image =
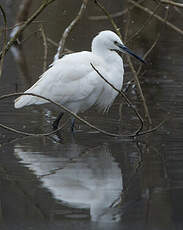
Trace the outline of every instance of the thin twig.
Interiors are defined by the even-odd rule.
[[[147,57],[151,52],[156,45],[158,41],[160,38],[160,32],[157,36],[156,40],[155,40],[151,46],[146,52],[143,57],[144,61]],[[132,83],[134,83],[134,79],[132,79],[132,80],[128,82],[126,88],[125,87],[125,92],[128,90]],[[138,77],[140,73],[143,65],[141,63],[137,71],[137,75]]]
[[[54,46],[57,47],[59,46],[59,44],[51,39],[52,38],[47,37],[47,41]]]
[[[0,61],[0,78],[1,78],[3,67],[5,52],[6,43],[7,39],[7,21],[6,14],[2,6],[0,4],[0,10],[3,16],[4,26],[4,30],[3,43],[2,52],[1,50],[2,55]]]
[[[118,28],[114,20],[109,13],[105,8],[103,5],[102,7],[102,5],[98,0],[94,0],[94,2],[103,12],[107,17],[111,23],[119,37],[121,38],[120,28]]]
[[[111,14],[109,15],[113,18],[120,17],[124,15],[130,10],[131,10],[136,6],[130,6],[130,7],[124,10]],[[106,16],[106,13],[105,15],[95,16],[89,16],[88,19],[91,20],[97,21],[100,20],[108,20],[108,16]],[[146,0],[143,0],[138,3],[141,3],[145,1]]]
[[[54,61],[58,60],[61,56],[64,50],[65,45],[66,41],[67,38],[74,27],[76,25],[83,15],[85,11],[87,6],[88,0],[83,0],[83,2],[77,15],[74,19],[65,30],[59,43],[59,45],[57,51],[57,52],[54,57]]]
[[[148,110],[146,103],[141,87],[140,83],[138,79],[138,77],[131,61],[130,57],[129,56],[128,61],[135,78],[137,84],[138,90],[139,88],[140,95],[142,99],[146,115],[147,115],[149,123],[152,124],[152,123]],[[100,4],[99,4],[97,0],[94,1],[97,3],[97,4],[103,11],[108,17],[109,20],[113,26],[115,31],[119,36],[120,38],[122,37],[120,32],[116,24],[112,18],[111,17],[108,11]],[[137,133],[141,131],[143,127],[143,125],[141,126],[137,132]],[[140,119],[143,124],[143,122],[142,117],[141,119]]]
[[[11,51],[14,57],[16,63],[19,68],[21,74],[20,75],[20,76],[25,84],[25,86],[29,86],[31,83],[31,79],[29,73],[28,67],[27,65],[23,47],[22,48],[23,33],[22,33],[18,36],[17,40],[14,43],[11,48]],[[28,19],[28,17],[32,2],[32,0],[22,0],[22,1],[20,4],[18,12],[16,17],[16,21],[15,25],[11,32],[10,35],[12,38],[19,28],[18,24],[20,24]]]
[[[15,36],[12,36],[6,45],[4,49],[4,54],[8,53],[7,52],[17,39],[20,35],[27,27],[27,26],[31,24],[38,15],[50,4],[56,0],[50,0],[48,1],[44,1],[41,5],[27,20],[23,25],[18,28],[14,35]],[[1,59],[3,54],[1,50],[0,55],[0,57]]]
[[[127,56],[128,63],[134,76],[135,81],[139,91],[141,99],[142,99],[143,104],[145,112],[145,115],[148,119],[149,124],[152,125],[152,122],[149,112],[146,102],[146,100],[143,94],[143,93],[138,77],[137,73],[135,69],[131,60],[131,57],[129,56]]]
[[[22,2],[20,4],[18,13],[16,19],[17,24],[16,22],[17,27],[20,23],[27,21],[25,20],[27,20],[31,5],[33,0],[22,0]]]
[[[138,132],[133,133],[135,134],[127,135],[123,135],[111,133],[98,128],[95,126],[91,124],[79,116],[68,109],[62,105],[55,102],[50,99],[47,98],[40,95],[35,94],[31,93],[11,93],[13,94],[9,94],[0,96],[0,100],[2,100],[11,97],[20,96],[24,95],[35,96],[43,99],[57,106],[63,110],[67,112],[86,125],[91,128],[103,134],[114,137],[123,138],[132,138],[142,135],[148,134],[157,130],[165,121],[161,122],[160,124],[153,128],[146,131]],[[8,130],[12,132],[13,132],[28,136],[48,136],[53,134],[59,130],[61,129],[59,127],[59,129],[52,132],[41,134],[26,133],[9,127],[2,124],[0,124],[0,127]]]
[[[164,120],[154,127],[148,130],[139,132],[137,135],[137,136],[141,136],[147,134],[149,134],[155,131],[161,127],[165,122],[167,122],[168,119],[164,119]]]
[[[131,18],[130,15],[130,11],[128,10],[127,16],[127,20],[125,24],[126,24],[125,27],[124,40],[125,44],[126,43],[128,35],[130,22]]]
[[[43,65],[43,72],[45,72],[47,68],[47,63],[48,49],[47,40],[45,32],[42,23],[40,26],[40,29],[43,41],[44,50]]]
[[[97,21],[100,20],[108,20],[108,17],[105,15],[101,15],[99,16],[89,16],[88,19],[91,20]],[[120,17],[124,15],[128,12],[128,9],[125,9],[125,10],[111,14],[112,19],[113,18]],[[131,6],[131,9],[135,8],[133,7],[135,6]]]
[[[173,7],[176,12],[182,16],[183,16],[183,11],[181,9],[177,7]]]
[[[145,60],[154,48],[157,44],[158,40],[159,42],[160,36],[160,32],[157,36],[157,37],[151,46],[146,52],[143,57],[144,61]],[[137,71],[137,75],[138,77],[142,68],[142,64],[141,64],[138,69]]]
[[[173,24],[169,22],[168,21],[163,19],[163,18],[158,15],[153,13],[153,11],[152,11],[146,7],[145,7],[141,5],[135,1],[131,0],[127,0],[138,8],[151,15],[153,15],[154,19],[155,18],[163,23],[164,23],[172,29],[177,32],[181,34],[182,36],[183,34],[183,30],[182,30]]]
[[[183,4],[182,3],[178,3],[170,0],[159,0],[160,3],[167,4],[178,7],[183,8]]]
[[[160,38],[161,33],[160,32],[157,36],[157,37],[150,48],[147,50],[143,57],[144,61],[146,59],[148,55],[149,55],[156,45],[158,41]],[[134,81],[134,79],[130,81],[129,81],[126,90],[125,88],[125,93],[127,90]],[[142,68],[142,64],[141,63],[137,71],[137,75],[138,77]],[[168,16],[168,10],[167,13],[166,12],[164,20],[167,20]]]
[[[128,38],[126,42],[128,42],[136,37],[139,33],[143,31],[145,27],[149,24],[152,19],[154,14],[157,12],[161,5],[162,4],[158,4],[155,8],[153,12],[154,13],[150,15],[145,22],[146,23],[142,23],[144,24],[139,28],[137,30],[130,38]]]
[[[25,95],[34,96],[41,98],[57,106],[63,110],[67,112],[77,119],[91,128],[98,131],[103,134],[115,137],[121,137],[121,135],[116,134],[105,131],[98,128],[88,122],[79,116],[68,109],[62,105],[55,102],[50,99],[47,98],[43,96],[32,93],[13,93],[11,94],[0,96],[0,100],[2,100],[6,98],[17,96]],[[7,128],[3,125],[0,125],[0,127],[5,128]],[[40,136],[43,134],[35,134],[36,136],[38,135]],[[29,135],[27,132],[25,135]],[[53,133],[49,133],[48,135],[50,135]],[[8,129],[11,131],[14,131],[10,129]],[[43,135],[45,136],[48,134],[45,134]],[[30,135],[33,136],[34,134],[32,134]],[[23,132],[20,133],[23,134]],[[131,135],[130,136],[131,138]]]
[[[142,118],[140,114],[138,112],[135,107],[132,103],[128,98],[125,93],[119,90],[104,77],[95,67],[92,63],[90,63],[92,67],[103,80],[108,84],[116,91],[125,99],[127,103],[133,110],[139,119],[140,123],[140,127],[136,132],[137,135],[143,128],[143,123],[144,123]]]

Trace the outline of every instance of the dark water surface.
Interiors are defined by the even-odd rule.
[[[49,230],[64,229],[89,229],[162,230],[183,229],[183,120],[182,90],[183,82],[183,37],[171,29],[162,25],[157,20],[152,20],[151,24],[135,39],[127,45],[140,55],[144,54],[161,31],[160,39],[148,58],[140,80],[154,126],[164,119],[168,119],[166,123],[155,132],[135,140],[113,138],[100,134],[77,122],[76,127],[76,136],[71,136],[68,124],[62,133],[64,140],[58,142],[58,136],[53,136],[49,138],[39,137],[23,137],[5,130],[0,130],[0,229],[24,230],[29,229]],[[57,1],[50,6],[25,33],[24,52],[28,68],[27,79],[23,76],[23,71],[15,62],[11,52],[6,56],[3,75],[1,80],[0,91],[1,95],[22,90],[34,83],[42,72],[44,48],[40,34],[32,34],[38,30],[40,21],[44,26],[47,36],[58,42],[64,29],[80,7],[80,1]],[[57,114],[45,108],[34,107],[17,110],[13,109],[13,99],[0,100],[0,123],[28,132],[37,133],[44,133],[51,130],[51,123]],[[132,133],[138,126],[138,120],[127,106],[123,105],[122,117],[120,122],[119,107],[121,100],[119,96],[108,114],[99,114],[93,109],[82,116],[98,127],[112,132]],[[76,51],[90,49],[91,38],[99,31],[112,28],[107,20],[91,21],[88,16],[102,14],[99,10],[90,3],[87,13],[73,31],[67,43],[67,48]],[[147,17],[142,11],[135,9],[131,12],[131,21],[129,33],[133,34]],[[13,25],[19,3],[10,1],[3,1],[3,5],[7,12],[9,26]],[[122,1],[115,1],[115,5],[109,1],[102,1],[112,14],[123,9]],[[143,114],[143,108],[133,89],[129,89],[129,96],[137,105],[138,110]],[[169,15],[169,20],[178,26],[182,27],[181,19],[172,10]],[[122,32],[127,22],[126,16],[115,18]],[[48,64],[52,62],[55,51],[55,47],[49,44]],[[125,83],[134,78],[125,62]],[[32,12],[38,7],[38,3],[34,2]]]

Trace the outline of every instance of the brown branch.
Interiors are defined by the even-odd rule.
[[[32,2],[32,0],[22,0],[22,2],[21,2],[19,7],[19,11],[16,18],[17,23],[15,24],[19,25],[19,23],[21,23],[27,20],[29,12]]]
[[[0,100],[2,100],[6,98],[17,96],[25,95],[34,96],[41,98],[55,105],[60,108],[66,112],[70,114],[77,119],[86,125],[95,130],[106,135],[112,136],[115,137],[122,137],[121,135],[108,132],[98,128],[88,122],[79,116],[68,109],[62,105],[55,102],[50,99],[47,98],[43,96],[32,93],[13,93],[11,94],[0,96]],[[51,133],[53,132],[46,134],[30,134],[32,136],[40,136],[42,135],[47,136],[52,134],[56,132]],[[4,128],[8,128],[3,125],[0,125],[0,127]],[[19,134],[24,134],[24,132],[20,131],[21,133]],[[30,133],[25,133],[25,135],[30,135],[28,134]],[[10,128],[9,130],[12,131],[14,130]],[[18,130],[17,134],[19,132]],[[131,136],[132,135],[128,136],[131,137]]]
[[[130,22],[131,18],[130,11],[128,10],[126,22],[125,25],[126,23],[124,33],[124,41],[126,44],[127,37],[128,35]]]
[[[149,55],[156,45],[158,41],[160,38],[161,33],[160,32],[157,36],[157,37],[150,48],[147,50],[143,57],[144,61],[146,59],[148,55]],[[137,71],[137,75],[138,77],[142,68],[142,64],[141,63]],[[130,81],[129,80],[127,87],[125,91],[126,92],[129,87],[134,81],[134,79]],[[168,16],[168,9],[167,12],[165,15],[164,21],[165,20],[167,20]]]
[[[143,94],[143,93],[138,77],[137,73],[135,69],[131,60],[131,57],[129,56],[127,56],[127,59],[132,72],[134,76],[134,79],[138,88],[140,95],[140,96],[142,100],[145,112],[145,115],[148,119],[149,124],[152,125],[152,122],[149,112],[147,105],[146,100]]]
[[[128,98],[125,93],[119,90],[105,78],[104,77],[95,67],[92,63],[90,63],[92,67],[103,80],[108,84],[123,97],[126,101],[128,105],[132,108],[139,120],[141,124],[139,128],[136,132],[137,135],[143,128],[143,125],[144,123],[142,118],[138,112],[135,107],[132,103]]]
[[[74,19],[65,30],[59,43],[59,45],[57,51],[57,52],[54,58],[54,61],[58,60],[61,56],[64,50],[65,45],[66,41],[67,38],[74,27],[76,25],[83,15],[85,11],[87,6],[88,0],[83,0],[83,2],[77,15]]]
[[[35,96],[43,99],[53,104],[70,114],[77,119],[89,127],[103,134],[114,137],[123,138],[132,138],[142,135],[148,134],[157,130],[165,121],[162,122],[157,126],[153,128],[146,131],[142,131],[142,132],[139,131],[134,134],[128,135],[123,135],[111,133],[98,128],[88,122],[79,116],[68,109],[62,105],[55,102],[50,99],[47,98],[40,95],[35,94],[31,93],[11,93],[13,94],[9,94],[0,96],[0,100],[2,100],[11,97],[19,96],[24,95]],[[36,134],[23,132],[9,127],[2,124],[0,124],[0,127],[19,134],[29,136],[48,136],[53,134],[62,128],[60,128],[51,132],[46,133],[42,134]]]
[[[45,32],[42,23],[40,26],[40,31],[42,36],[44,49],[43,64],[43,72],[45,72],[47,68],[47,63],[48,49],[47,40]]]
[[[109,15],[113,18],[120,17],[124,15],[130,10],[131,10],[136,6],[132,6],[124,10],[111,14]],[[108,15],[107,17],[106,14],[105,15],[95,16],[89,16],[88,19],[91,20],[97,21],[100,20],[106,20],[108,19]],[[145,1],[146,0],[142,0],[138,3],[141,3]]]
[[[102,7],[102,5],[98,0],[94,0],[94,2],[103,12],[107,17],[111,23],[119,37],[121,38],[120,28],[118,28],[114,20],[109,13],[105,8],[103,5]]]
[[[145,113],[148,119],[149,123],[149,124],[153,124],[152,123],[149,113],[145,98],[142,91],[140,83],[138,79],[137,73],[136,72],[131,61],[130,57],[128,57],[128,62],[132,71],[134,75],[135,80],[140,93],[140,95],[142,99],[145,111]],[[115,31],[119,36],[120,38],[122,37],[120,32],[116,24],[112,18],[111,17],[108,11],[96,0],[95,1],[95,3],[101,8],[106,15],[113,26]],[[141,131],[143,127],[143,125],[141,124],[142,125],[137,132],[137,133]],[[142,118],[140,117],[141,119],[140,119],[142,123],[143,123],[143,122]]]
[[[151,52],[157,44],[158,40],[159,42],[160,36],[160,32],[157,36],[157,37],[151,46],[146,52],[143,57],[144,61],[147,57]],[[142,68],[142,64],[141,64],[138,69],[137,72],[137,77],[139,75]]]
[[[37,18],[38,15],[50,4],[56,0],[45,0],[37,10],[25,21],[25,23],[18,28],[13,37],[12,36],[6,45],[4,49],[4,54],[8,53],[7,52],[17,39],[20,35],[27,27],[29,25],[33,22],[35,18]],[[0,55],[0,59],[1,59],[3,54],[1,50]]]
[[[170,0],[159,0],[160,3],[167,4],[178,7],[183,8],[183,4],[182,3],[178,3]]]
[[[153,17],[162,22],[163,23],[164,23],[169,27],[175,31],[181,34],[182,36],[183,34],[183,30],[182,30],[173,24],[169,22],[168,21],[163,19],[163,18],[158,15],[153,13],[154,12],[149,9],[141,5],[135,1],[133,0],[127,0],[138,8],[151,15],[153,15]]]
[[[158,4],[155,8],[153,12],[154,13],[150,15],[145,22],[146,23],[142,23],[144,24],[138,29],[137,30],[130,38],[128,38],[126,42],[128,42],[133,39],[135,38],[133,37],[136,37],[139,33],[143,31],[144,29],[150,22],[153,17],[153,15],[157,12],[160,7],[161,4]]]
[[[3,67],[5,52],[7,37],[7,21],[6,14],[2,6],[0,4],[0,10],[3,16],[4,26],[3,42],[2,52],[1,50],[2,55],[0,61],[0,78],[1,78]]]
[[[11,51],[14,57],[16,63],[19,68],[21,75],[20,73],[20,78],[21,76],[23,82],[25,82],[25,85],[28,86],[31,84],[31,80],[29,74],[28,66],[27,65],[25,56],[24,51],[22,46],[23,34],[22,32],[18,37],[16,41],[12,46],[11,49]],[[10,34],[10,38],[11,36],[12,38],[19,28],[19,26],[20,24],[25,22],[28,18],[29,13],[32,2],[32,0],[22,0],[21,4],[20,4],[18,13],[17,14],[16,21],[15,25]]]
[[[91,20],[97,21],[100,20],[108,20],[108,17],[105,15],[101,15],[99,16],[89,16],[88,19]],[[128,9],[125,9],[125,10],[111,14],[112,19],[113,18],[120,17],[124,15],[128,12]],[[132,5],[130,9],[133,9],[135,7],[133,6]]]

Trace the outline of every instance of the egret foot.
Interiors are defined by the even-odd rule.
[[[71,132],[74,133],[75,129],[74,128],[75,124],[75,120],[74,116],[71,120]]]
[[[52,125],[53,129],[54,130],[58,129],[58,126],[61,119],[64,114],[63,112],[60,112],[55,120]]]

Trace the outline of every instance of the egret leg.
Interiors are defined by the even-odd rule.
[[[74,116],[73,118],[72,116],[71,123],[71,132],[74,133],[75,120]]]
[[[58,126],[61,119],[64,114],[63,112],[60,112],[55,120],[52,125],[53,129],[54,130],[58,129]]]

